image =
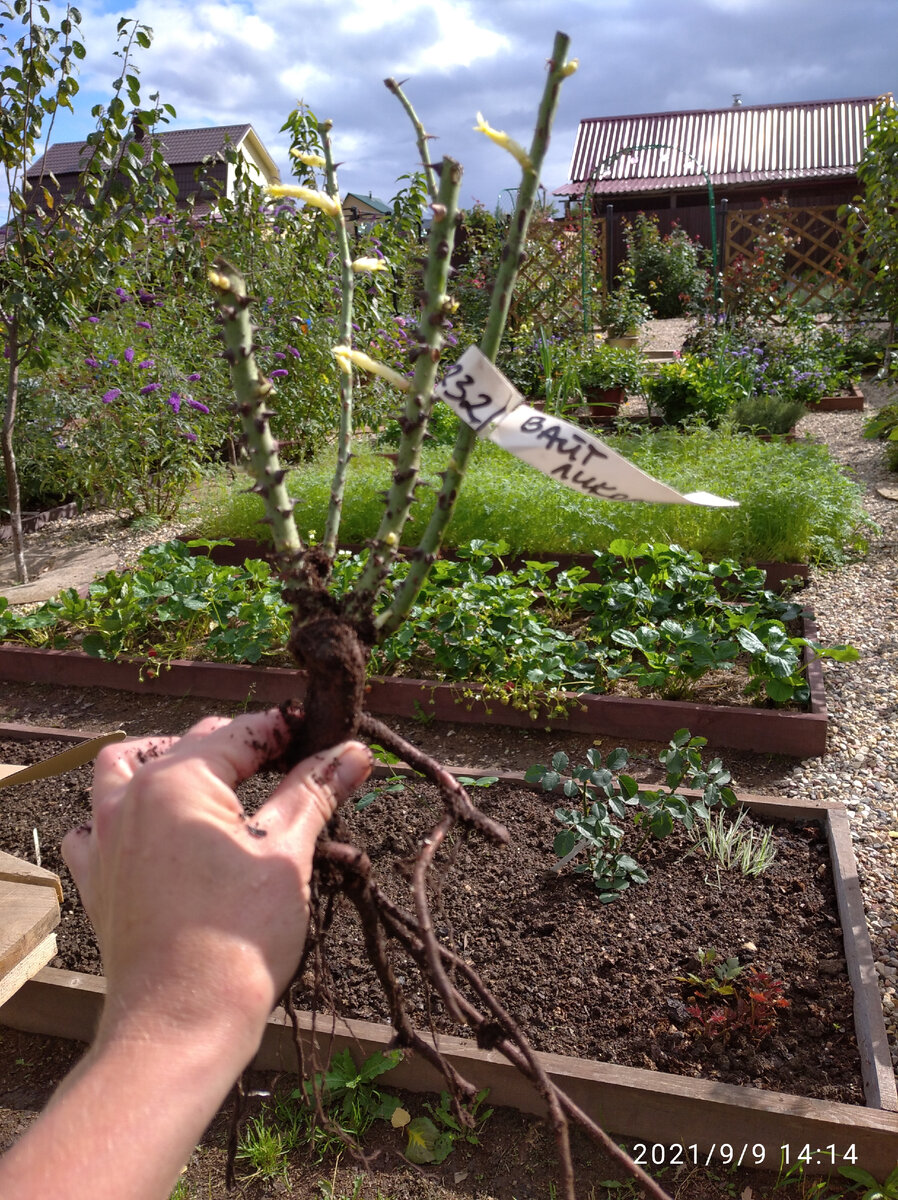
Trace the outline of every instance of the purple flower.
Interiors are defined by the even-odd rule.
[[[264,304],[266,306],[270,306],[274,304],[274,296],[270,296],[265,299]]]
[[[300,359],[301,357],[300,352],[294,347],[290,345],[286,345],[286,351],[296,359]]]
[[[99,317],[95,316],[89,316],[87,319],[89,323],[95,323],[93,324],[99,323]]]
[[[192,373],[186,376],[188,381],[197,381],[201,380],[201,373]]]
[[[138,365],[138,369],[148,369],[154,366],[154,359],[147,359],[142,361]]]
[[[289,372],[285,369],[277,369],[269,372],[270,378],[280,378],[288,376]]]
[[[173,391],[166,402],[172,407],[173,411],[176,415],[179,414],[181,406],[181,395]]]
[[[185,430],[187,431],[182,431],[182,435],[190,442],[197,442],[197,436],[194,432],[190,430]]]
[[[98,360],[92,356],[89,356],[84,359],[85,366],[86,365],[93,368],[97,368],[101,365]]]
[[[109,356],[106,361],[106,366],[119,366],[119,361],[116,357]]]
[[[117,287],[114,291],[116,296],[122,301],[125,302],[129,300],[130,298],[127,292],[121,287]]]
[[[146,321],[137,321],[135,326],[148,330],[152,328],[150,322]]]
[[[286,354],[279,351],[274,351],[274,358],[280,360],[286,360]]]
[[[155,382],[145,386],[140,389],[140,394],[143,395],[149,394],[159,389],[160,385],[159,383]]]
[[[210,410],[205,404],[192,398],[189,397],[185,399],[188,406],[200,412],[208,414]]]
[[[135,356],[135,352],[133,348],[129,347],[124,351],[125,361],[130,365],[133,361]]]
[[[101,401],[105,404],[111,403],[121,395],[121,390],[117,388],[113,388],[104,393]]]

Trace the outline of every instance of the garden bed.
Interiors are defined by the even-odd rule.
[[[811,697],[808,711],[779,710],[752,706],[716,705],[612,695],[562,694],[568,709],[566,716],[539,716],[536,724],[545,728],[665,742],[681,727],[708,738],[712,745],[805,758],[825,754],[828,719],[821,665],[804,652]],[[77,651],[44,650],[0,644],[0,680],[84,687],[103,687],[146,694],[201,697],[241,702],[278,703],[289,698],[303,699],[303,676],[291,669],[176,660],[157,670],[144,661],[102,660]],[[368,680],[366,706],[374,714],[528,728],[535,724],[528,712],[479,698],[477,687],[404,678],[373,677]],[[814,641],[816,627],[806,618],[801,634]]]
[[[246,538],[233,538],[230,545],[218,544],[207,550],[201,546],[193,547],[193,553],[198,554],[208,553],[212,560],[218,565],[241,566],[248,559],[262,559],[270,562],[273,555],[273,545]],[[515,555],[503,559],[504,568],[513,571],[522,566],[525,561],[554,562],[558,564],[558,571],[566,571],[573,567],[582,567],[591,573],[586,578],[597,581],[601,576],[595,571],[595,555],[562,553],[549,555],[542,553],[535,553],[531,555]],[[810,573],[808,563],[760,562],[752,564],[766,573],[766,587],[775,592],[783,591],[788,582],[798,579],[806,583]],[[353,544],[340,547],[355,554],[363,551],[367,548],[359,544]],[[443,547],[439,557],[450,559],[457,557],[452,549]],[[412,553],[411,548],[402,548],[399,553],[406,555]]]
[[[727,875],[720,883],[708,862],[683,856],[683,846],[659,842],[646,862],[651,879],[610,906],[601,906],[585,879],[551,874],[552,798],[521,786],[519,776],[506,790],[477,790],[481,806],[512,827],[513,845],[507,852],[461,843],[454,869],[459,891],[446,886],[436,922],[449,926],[458,945],[470,935],[466,955],[524,1021],[555,1080],[615,1133],[711,1151],[712,1143],[751,1147],[747,1161],[776,1170],[786,1145],[793,1161],[806,1145],[811,1147],[810,1171],[821,1170],[829,1146],[839,1159],[854,1145],[858,1164],[882,1177],[898,1153],[898,1108],[846,816],[841,807],[744,796],[754,815],[775,821],[781,856],[757,882]],[[713,946],[780,975],[791,1003],[772,1034],[755,1045],[743,1039],[702,1046],[684,1017],[681,976],[698,948]],[[90,1039],[105,989],[101,977],[70,969],[46,968],[0,1011],[0,1021],[27,1031]],[[52,784],[52,805],[30,785],[9,794],[3,845],[30,844],[32,826],[41,825],[48,864],[65,878],[65,868],[48,857],[61,829],[85,819],[89,768]],[[358,1057],[385,1048],[393,1032],[383,1025],[358,948],[339,927],[330,959],[340,995],[353,1003],[336,1022],[334,1050],[349,1046]],[[371,851],[402,859],[425,818],[424,802],[409,791],[376,800],[351,819]],[[538,1112],[539,1098],[495,1052],[484,1053],[462,1038],[441,1035],[441,1043],[458,1068],[479,1087],[490,1086],[492,1102]],[[82,939],[68,881],[60,950],[68,962],[99,970],[96,948]],[[292,1035],[282,1012],[272,1017],[256,1065],[292,1069]],[[425,1064],[407,1060],[388,1078],[392,1086],[439,1091],[439,1081]],[[318,1016],[318,1038],[330,1050],[331,1021]],[[50,746],[19,748],[17,760],[51,752]],[[19,737],[51,733],[20,728],[4,732]],[[310,1015],[301,1017],[304,1036],[312,1038]],[[400,877],[394,885],[402,903],[407,887]],[[62,822],[51,837],[49,822]]]
[[[864,411],[865,398],[859,387],[852,385],[850,392],[838,395],[826,396],[820,398],[815,401],[808,402],[807,406],[810,411],[832,412],[845,411]]]
[[[74,518],[79,515],[81,510],[76,502],[72,501],[46,510],[22,513],[22,534],[32,533],[48,524],[61,520]],[[0,524],[0,542],[10,541],[12,537],[12,529],[10,524]]]

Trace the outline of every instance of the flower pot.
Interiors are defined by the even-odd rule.
[[[583,387],[584,402],[586,407],[583,414],[586,419],[606,423],[614,419],[621,405],[626,402],[627,396],[624,387],[601,388],[597,387]]]

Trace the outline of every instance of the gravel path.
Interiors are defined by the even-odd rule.
[[[858,662],[833,668],[824,661],[830,728],[827,756],[793,766],[777,787],[783,795],[842,802],[848,807],[860,879],[880,982],[893,1063],[898,1065],[898,707],[898,503],[879,496],[877,486],[897,487],[898,477],[886,470],[882,444],[862,439],[861,430],[868,413],[818,413],[802,419],[797,430],[825,442],[835,458],[849,468],[866,489],[865,508],[880,527],[865,558],[836,572],[813,572],[809,589],[802,594],[814,611],[822,642],[850,642],[861,652]],[[868,410],[898,400],[898,390],[873,383],[862,384]]]

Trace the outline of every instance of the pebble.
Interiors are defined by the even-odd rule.
[[[864,508],[880,528],[867,534],[870,544],[867,556],[836,571],[812,571],[810,586],[799,595],[814,612],[822,642],[854,644],[862,653],[857,663],[823,664],[831,731],[826,758],[810,759],[788,769],[770,789],[788,796],[842,802],[848,813],[893,1063],[898,1067],[898,1008],[895,983],[898,978],[898,838],[898,708],[898,641],[894,635],[898,624],[898,504],[878,495],[876,486],[897,486],[898,476],[887,471],[881,442],[862,439],[862,426],[872,410],[898,401],[896,389],[866,381],[862,386],[866,402],[865,413],[813,413],[801,420],[797,432],[826,443],[833,457],[846,466],[865,489]]]

